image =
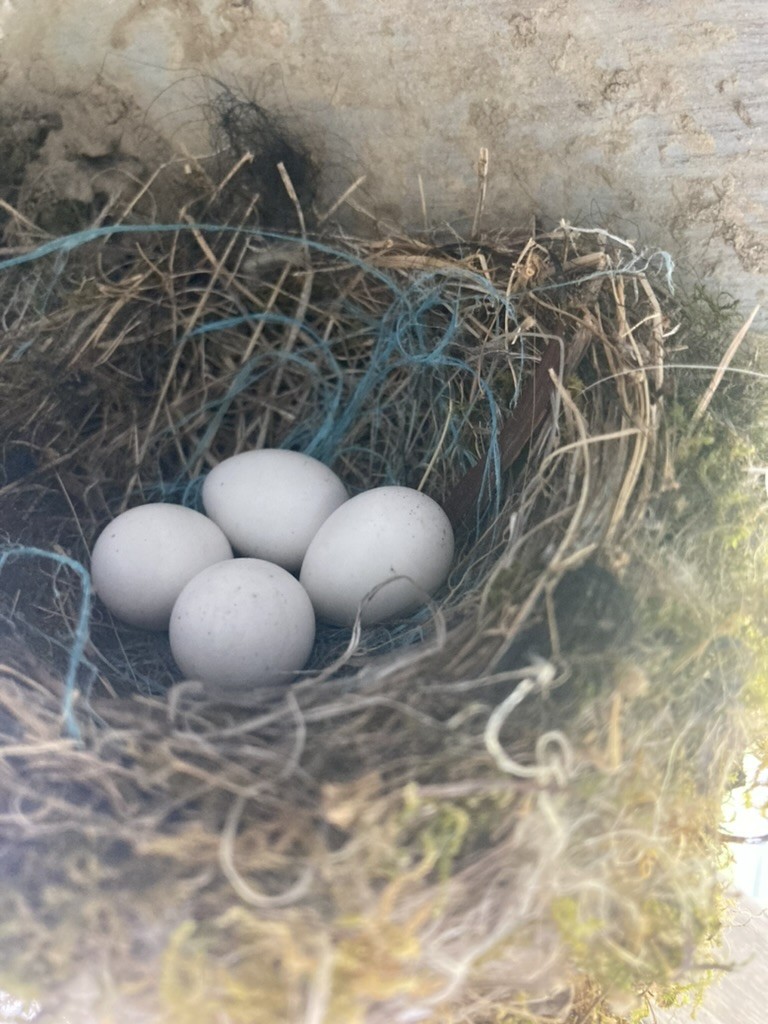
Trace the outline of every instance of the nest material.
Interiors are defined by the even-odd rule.
[[[591,1019],[578,1000],[586,990],[621,1000],[688,981],[719,921],[717,818],[722,787],[739,741],[703,577],[663,548],[653,510],[671,482],[664,414],[665,338],[671,326],[665,261],[604,234],[569,228],[476,241],[273,236],[240,225],[219,231],[192,224],[172,230],[99,231],[5,273],[5,334],[0,374],[5,443],[0,520],[9,545],[3,554],[0,800],[0,988],[38,988],[44,1005],[92,964],[106,983],[93,998],[100,1020],[147,1020],[367,1024],[544,1020]],[[303,677],[248,711],[205,703],[175,674],[165,639],[120,627],[96,603],[86,638],[81,624],[89,547],[108,517],[133,504],[162,497],[193,503],[205,469],[245,447],[296,447],[325,460],[355,489],[395,482],[421,487],[453,511],[459,552],[449,583],[430,608],[391,629],[321,630],[313,662]]]

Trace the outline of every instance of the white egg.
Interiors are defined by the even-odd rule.
[[[310,541],[324,520],[348,498],[347,490],[336,474],[318,460],[297,452],[275,449],[263,449],[241,453],[223,461],[210,472],[204,482],[202,496],[206,514],[219,525],[239,554],[269,560],[290,570],[298,570]]]
[[[274,564],[260,559],[239,558],[211,566],[194,577],[181,592],[173,608],[169,632],[172,654],[179,667],[189,678],[201,681],[210,696],[245,703],[260,687],[287,682],[306,664],[314,644],[315,620],[312,605],[303,587],[289,572]]]
[[[179,505],[162,503],[151,503],[125,511],[109,523],[96,540],[91,557],[91,574],[94,591],[114,615],[125,623],[150,630],[167,629],[174,602],[185,585],[200,571],[210,565],[233,557],[232,548],[222,530],[203,514]]]
[[[302,565],[300,580],[308,592],[319,617],[337,625],[352,625],[362,601],[373,589],[391,579],[364,604],[361,621],[366,625],[405,615],[424,603],[425,595],[433,593],[446,579],[453,558],[454,540],[451,524],[442,508],[428,496],[407,487],[387,486],[365,491],[348,500],[326,519],[311,542]]]

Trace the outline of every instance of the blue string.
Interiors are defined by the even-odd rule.
[[[46,559],[71,570],[78,576],[81,590],[80,606],[71,644],[68,654],[68,666],[64,681],[65,689],[62,707],[63,720],[68,734],[75,739],[81,740],[81,733],[74,714],[74,704],[77,692],[77,677],[79,668],[84,661],[85,650],[89,637],[89,622],[92,599],[92,591],[89,573],[81,563],[65,555],[33,547],[12,545],[0,548],[0,574],[9,560],[17,558],[35,558]]]
[[[118,235],[144,235],[199,231],[205,233],[238,234],[265,241],[291,245],[342,260],[349,265],[364,270],[366,274],[387,286],[395,296],[402,297],[404,293],[393,277],[348,250],[339,249],[316,240],[253,228],[195,222],[144,225],[116,224],[90,228],[51,240],[26,253],[0,261],[0,272],[40,260],[53,254],[61,258],[55,264],[57,275],[64,266],[64,256],[92,242]],[[461,279],[471,283],[495,302],[501,301],[516,324],[513,302],[496,289],[485,277],[464,267],[452,269],[430,271],[424,278],[444,277],[454,281]],[[416,290],[421,286],[418,278],[409,284],[409,289]]]
[[[259,351],[236,371],[223,396],[206,405],[211,418],[186,462],[190,468],[210,449],[236,399],[281,364],[298,368],[313,380],[317,400],[309,404],[306,417],[286,434],[282,446],[299,450],[329,464],[343,456],[381,462],[379,478],[396,484],[402,478],[395,465],[354,440],[357,423],[364,418],[375,437],[389,412],[377,399],[391,374],[405,374],[414,412],[427,406],[436,423],[445,421],[451,398],[451,380],[456,377],[477,378],[477,370],[460,354],[465,350],[463,332],[467,317],[476,312],[485,323],[491,318],[519,327],[514,295],[508,296],[480,274],[463,267],[429,269],[400,283],[396,277],[348,251],[314,240],[260,229],[202,223],[143,225],[116,224],[90,228],[46,242],[31,251],[0,261],[0,273],[53,257],[52,273],[45,291],[46,306],[70,254],[88,244],[119,235],[138,236],[194,232],[242,235],[262,242],[289,245],[338,261],[342,267],[357,268],[389,290],[391,301],[383,316],[375,317],[349,302],[344,312],[361,324],[354,336],[346,335],[346,345],[357,338],[370,345],[364,371],[351,381],[334,353],[334,340],[321,337],[310,325],[276,313],[252,312],[199,324],[181,336],[177,344],[258,323],[293,328],[298,332],[294,351]],[[81,586],[81,600],[68,657],[63,714],[67,732],[79,740],[80,734],[74,714],[78,672],[87,662],[85,658],[92,593],[88,571],[78,562],[61,554],[30,547],[0,548],[0,572],[11,557],[46,558],[77,573]],[[497,518],[501,505],[501,456],[498,440],[503,412],[488,380],[476,379],[483,400],[471,412],[476,424],[480,406],[485,410],[488,449],[482,492],[487,495],[493,485],[492,508],[477,512],[475,530],[478,535],[489,518]],[[618,266],[588,274],[575,281],[550,282],[528,289],[538,294],[605,277],[644,273],[657,261],[671,293],[674,264],[670,254],[660,251],[649,254],[633,254]],[[462,442],[469,420],[468,410],[454,412],[445,437],[443,457],[462,470],[472,465],[477,455]],[[173,500],[198,508],[202,480],[186,477],[158,481],[146,492],[151,500]],[[413,640],[420,628],[417,618],[380,634],[378,643],[395,646]],[[513,355],[521,368],[529,355],[521,344]],[[18,361],[33,342],[25,341],[12,356]],[[165,429],[178,433],[187,422],[186,418]],[[517,400],[523,374],[519,372],[512,404]]]
[[[399,288],[391,277],[348,251],[338,249],[315,240],[253,228],[202,223],[175,223],[142,225],[116,224],[90,228],[54,239],[40,245],[26,253],[0,261],[0,271],[38,261],[50,255],[66,255],[92,242],[118,235],[133,235],[162,234],[199,231],[205,233],[238,234],[273,242],[289,244],[341,259],[365,271],[397,292]]]
[[[210,322],[196,328],[188,334],[190,338],[248,323],[256,322],[297,327],[313,344],[313,348],[321,353],[330,371],[330,378],[336,380],[335,386],[329,385],[327,375],[322,374],[317,365],[298,352],[287,353],[279,351],[257,353],[242,366],[233,377],[224,396],[209,404],[212,414],[209,425],[188,461],[191,466],[208,450],[226,414],[235,398],[271,370],[275,363],[295,364],[316,378],[324,394],[324,400],[318,404],[323,411],[323,423],[318,426],[313,425],[305,445],[301,446],[305,453],[321,459],[318,453],[322,436],[334,435],[334,426],[341,403],[344,373],[333,354],[331,347],[307,325],[285,316],[272,313],[252,313]],[[296,447],[296,435],[284,439],[283,447]],[[335,451],[327,453],[325,461],[331,461]],[[177,426],[183,426],[183,420]]]
[[[235,233],[274,242],[286,243],[327,255],[342,258],[349,263],[362,269],[388,286],[397,294],[399,289],[391,277],[349,252],[332,247],[318,241],[285,234],[240,226],[210,224],[202,222],[140,225],[118,224],[90,228],[51,240],[26,253],[0,261],[0,271],[33,262],[54,254],[65,255],[91,242],[116,235],[150,234],[199,231],[205,233]],[[619,266],[596,272],[579,278],[579,283],[603,277],[644,273],[656,259],[662,264],[666,285],[672,294],[674,290],[673,276],[675,267],[672,256],[664,250],[655,250],[650,253],[636,254]],[[500,294],[486,278],[467,269],[459,267],[451,270],[429,272],[435,276],[442,274],[453,279],[462,278],[471,281],[495,300],[499,300]],[[576,282],[568,281],[534,286],[530,291],[537,292],[560,289]],[[514,309],[510,299],[504,299],[514,317]]]

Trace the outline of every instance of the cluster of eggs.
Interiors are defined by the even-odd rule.
[[[134,507],[115,518],[99,535],[92,551],[91,573],[94,590],[116,618],[139,628],[168,631],[173,658],[186,677],[200,681],[212,697],[246,703],[257,688],[289,679],[306,665],[314,645],[316,618],[338,626],[352,626],[359,615],[364,626],[409,614],[446,580],[453,557],[454,541],[451,524],[441,507],[422,492],[402,486],[381,486],[350,497],[340,478],[321,462],[303,454],[278,448],[243,452],[221,462],[204,479],[202,494],[204,514],[180,505],[155,503]]]

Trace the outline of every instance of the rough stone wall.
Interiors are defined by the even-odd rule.
[[[475,200],[475,167],[480,146],[490,149],[487,223],[520,223],[535,214],[549,221],[600,224],[673,250],[687,279],[712,278],[750,305],[765,298],[768,269],[768,177],[763,171],[768,140],[768,25],[761,0],[422,0],[116,0],[46,0],[46,5],[5,0],[0,5],[0,69],[8,93],[26,93],[52,105],[80,93],[90,111],[91,148],[103,83],[116,84],[135,100],[143,126],[157,129],[174,144],[201,153],[209,146],[201,105],[213,87],[206,75],[246,89],[268,106],[289,113],[318,151],[326,171],[325,192],[330,197],[361,172],[368,176],[359,197],[378,217],[406,226],[422,223],[419,175],[430,219],[470,222]],[[69,130],[68,147],[77,150],[83,118]]]

